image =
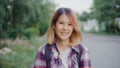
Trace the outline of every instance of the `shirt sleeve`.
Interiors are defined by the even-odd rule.
[[[36,55],[34,63],[33,68],[46,68],[46,64],[45,55],[45,46],[41,45]]]
[[[81,56],[81,60],[79,61],[81,61],[81,65],[80,68],[91,68],[91,63],[89,55],[89,52],[87,47],[83,47]]]

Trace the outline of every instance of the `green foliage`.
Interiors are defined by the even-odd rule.
[[[42,25],[44,21],[45,24],[43,25],[47,28],[48,28],[48,23],[50,23],[51,16],[54,9],[54,5],[55,7],[54,3],[50,2],[51,1],[37,0],[28,0],[30,1],[26,0],[0,0],[0,39],[3,39],[10,38],[14,39],[19,36],[21,37],[24,36],[28,37],[33,35],[31,35],[33,32],[31,31],[37,31],[38,29],[30,31],[31,29],[29,30],[27,29],[31,28],[40,28],[38,33],[42,33],[40,34],[35,34],[37,35],[42,35],[44,34],[43,31],[40,31],[41,30],[45,29],[44,30],[45,33],[47,30],[47,29],[46,30],[43,26],[43,28],[40,26],[38,25]],[[30,32],[30,34],[28,33]],[[35,32],[36,33],[38,32]]]
[[[115,20],[118,18],[120,18],[120,4],[119,0],[103,0],[105,1],[101,0],[93,0],[93,5],[91,9],[91,12],[90,13],[84,12],[80,15],[79,19],[82,21],[87,21],[89,19],[97,19],[99,24],[103,31],[107,32],[108,33],[114,33],[115,34],[120,32],[120,28],[118,22]],[[102,27],[105,26],[104,28]]]
[[[31,39],[31,38],[36,36],[36,34],[37,36],[39,32],[38,29],[36,29],[32,27],[30,28],[25,29],[25,32],[22,32],[25,34],[23,34],[26,38]]]
[[[22,46],[18,46],[16,47],[16,46],[11,48],[15,51],[16,51],[16,52],[12,54],[4,55],[2,56],[1,54],[0,59],[1,60],[0,63],[1,64],[0,68],[21,68],[21,67],[24,68],[29,68],[32,64],[33,59],[35,54],[34,51],[34,49],[30,49],[31,47],[30,48],[26,48]],[[18,67],[18,66],[19,66],[20,67]]]
[[[110,33],[119,34],[120,34],[120,28],[119,28],[117,23],[116,22],[114,23],[110,23],[106,25],[106,32]]]
[[[116,16],[119,17],[120,17],[120,0],[115,0],[116,4],[115,9],[116,13],[117,11]]]
[[[87,21],[89,17],[89,14],[86,12],[84,12],[77,18],[81,21]]]
[[[32,68],[32,66],[34,62],[36,54],[40,45],[46,42],[45,41],[43,38],[42,41],[41,41],[37,39],[33,39],[28,41],[32,44],[28,46],[24,45],[18,45],[14,46],[12,45],[8,45],[7,47],[12,49],[13,51],[13,53],[11,53],[4,55],[0,55],[0,68]]]
[[[112,1],[107,0],[103,1],[99,0],[94,0],[93,5],[94,5],[93,9],[95,9],[93,11],[96,19],[98,20],[100,24],[103,22],[105,22],[106,30],[105,31],[109,33],[119,33],[120,29],[118,23],[116,22],[116,18],[119,18],[120,16],[120,10],[117,9],[120,9],[120,8],[119,8],[115,6],[120,6],[120,3],[119,5],[118,0],[110,0]]]
[[[115,9],[116,4],[115,0],[110,0],[112,1],[107,0],[103,1],[99,0],[94,0],[93,5],[94,5],[93,9],[94,7],[94,12],[97,14],[96,17],[99,21],[106,21],[115,20],[116,16],[116,12]]]
[[[39,28],[39,32],[41,33],[38,34],[43,35],[46,33],[46,32],[48,28],[48,24],[46,23],[41,23],[38,28]]]

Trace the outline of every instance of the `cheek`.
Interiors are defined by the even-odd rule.
[[[73,27],[70,28],[71,32],[73,32]]]
[[[60,25],[56,25],[56,28],[54,29],[59,30],[63,28],[61,25]]]
[[[57,25],[56,24],[54,31],[55,29],[55,33],[58,33],[60,31],[60,27]]]

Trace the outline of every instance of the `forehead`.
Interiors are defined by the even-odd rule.
[[[58,20],[61,21],[59,20],[65,21],[69,21],[70,23],[70,16],[66,15],[67,14],[63,14],[59,16]]]

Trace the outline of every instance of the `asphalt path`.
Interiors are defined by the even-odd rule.
[[[87,33],[82,33],[83,39],[82,45],[84,45],[88,47],[91,60],[92,66],[92,68],[120,68],[120,36],[114,36],[100,35],[93,34]]]

